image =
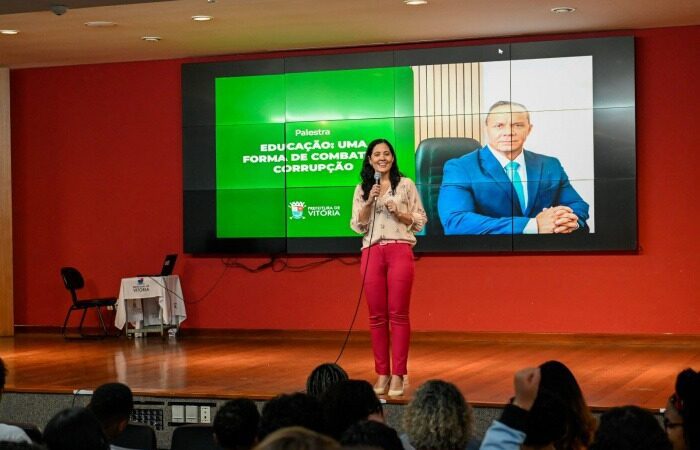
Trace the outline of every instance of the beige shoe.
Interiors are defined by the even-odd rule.
[[[386,394],[390,384],[391,376],[387,375],[379,375],[377,380],[373,387],[374,392],[378,395],[382,395]]]
[[[391,378],[391,382],[389,386],[388,396],[392,397],[396,397],[403,396],[405,387],[408,385],[408,376],[406,375],[400,376],[394,374]]]

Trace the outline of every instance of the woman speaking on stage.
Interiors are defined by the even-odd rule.
[[[428,220],[414,182],[400,174],[394,149],[388,140],[378,138],[368,145],[361,172],[362,183],[355,188],[351,225],[353,230],[364,235],[362,243],[361,271],[369,312],[369,323],[377,377],[374,389],[377,394],[387,394],[391,396],[402,396],[407,378],[407,363],[410,335],[409,310],[411,291],[414,275],[413,247],[416,242],[415,233],[420,231]]]

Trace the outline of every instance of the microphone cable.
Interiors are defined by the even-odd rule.
[[[369,265],[372,246],[371,244],[373,235],[373,231],[377,212],[377,201],[375,198],[375,202],[372,207],[373,211],[369,235],[369,239],[370,245],[367,249],[367,255],[365,268],[362,275],[362,282],[355,309],[351,322],[338,355],[333,364],[338,364],[339,360],[341,359],[348,342],[356,320],[365,286],[365,279]],[[375,180],[377,178],[375,172]]]

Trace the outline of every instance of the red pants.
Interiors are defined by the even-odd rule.
[[[380,375],[407,375],[407,360],[410,336],[409,309],[411,290],[414,277],[414,268],[413,253],[410,244],[398,243],[391,243],[384,245],[377,244],[362,250],[361,273],[365,275],[364,289],[369,311],[369,321],[376,373]],[[391,357],[392,367],[390,372],[389,361],[390,336],[391,338]]]

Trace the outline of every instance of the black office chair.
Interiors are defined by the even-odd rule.
[[[104,337],[109,335],[102,316],[101,307],[114,307],[118,298],[113,297],[88,299],[79,300],[76,291],[84,287],[84,280],[80,272],[76,269],[72,267],[62,267],[61,274],[65,287],[70,291],[72,299],[72,304],[67,313],[62,329],[62,334],[66,337],[66,329],[69,318],[72,312],[76,310],[83,310],[79,330],[80,336],[85,338]],[[103,335],[87,335],[82,332],[83,324],[87,310],[91,308],[96,308],[101,326],[103,331]]]
[[[118,435],[111,443],[116,446],[125,448],[145,450],[157,450],[157,440],[155,430],[150,426],[145,424],[129,423],[123,432]]]
[[[217,450],[222,448],[216,444],[213,433],[213,427],[204,425],[184,425],[177,427],[173,432],[170,450]]]
[[[429,220],[425,228],[426,235],[444,235],[444,231],[439,217],[437,204],[439,191],[443,176],[443,167],[447,160],[460,157],[481,147],[480,143],[476,140],[471,138],[429,138],[420,142],[416,152],[416,183]]]

